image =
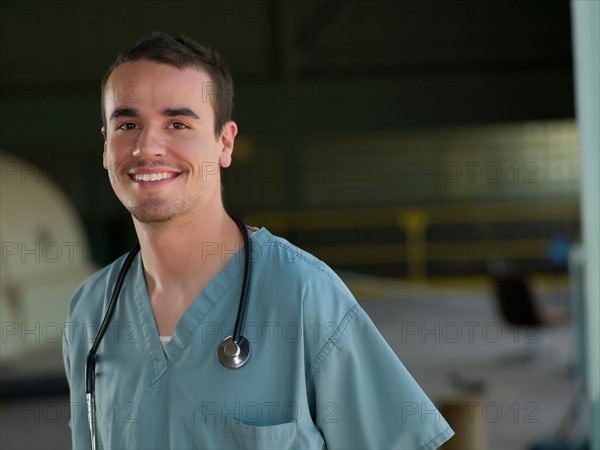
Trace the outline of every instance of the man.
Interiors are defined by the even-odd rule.
[[[225,211],[221,197],[220,169],[230,166],[237,128],[231,117],[233,88],[229,72],[217,54],[184,37],[175,39],[163,33],[155,33],[118,57],[102,83],[103,107],[104,164],[117,197],[131,213],[141,249],[127,271],[109,327],[97,348],[95,368],[95,438],[98,448],[126,449],[249,448],[258,449],[313,448],[436,448],[454,434],[394,354],[339,278],[322,262],[263,229],[238,227]],[[65,365],[71,391],[73,447],[90,448],[90,434],[86,412],[86,361],[92,342],[76,333],[64,340]],[[67,321],[87,329],[103,320],[124,256],[89,278],[75,293]],[[215,356],[222,340],[233,331],[244,277],[244,234],[248,231],[252,269],[243,332],[252,347],[249,359],[239,368],[225,368]]]

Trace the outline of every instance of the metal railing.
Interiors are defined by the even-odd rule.
[[[275,211],[249,213],[244,216],[248,223],[266,227],[274,233],[285,237],[295,233],[357,229],[376,234],[379,229],[397,227],[405,238],[383,243],[350,242],[339,244],[313,246],[304,244],[305,249],[335,266],[395,263],[406,263],[408,278],[417,279],[428,276],[428,264],[435,262],[487,262],[500,259],[519,260],[544,259],[550,237],[541,233],[535,235],[525,232],[519,237],[482,239],[432,240],[429,232],[435,227],[446,226],[475,225],[500,227],[508,223],[532,223],[543,224],[559,222],[579,223],[579,205],[575,202],[558,202],[546,203],[531,203],[481,204],[464,204],[377,208],[366,208],[331,210]]]

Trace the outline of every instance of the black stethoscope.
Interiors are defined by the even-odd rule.
[[[241,333],[247,306],[251,274],[251,261],[250,257],[251,251],[249,236],[246,226],[240,218],[232,217],[242,233],[244,245],[244,269],[242,287],[233,335],[227,337],[220,344],[217,350],[217,358],[223,367],[233,369],[242,367],[248,361],[251,352],[250,343]],[[129,253],[118,275],[106,313],[87,357],[85,377],[87,408],[91,445],[92,450],[96,450],[96,416],[95,393],[95,376],[96,352],[111,320],[125,277],[133,261],[140,249],[139,242]]]

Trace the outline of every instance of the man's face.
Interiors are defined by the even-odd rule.
[[[103,163],[108,172],[111,184],[117,196],[134,217],[141,222],[166,222],[188,215],[210,213],[211,207],[220,203],[220,166],[225,167],[230,164],[234,138],[237,132],[236,124],[228,121],[219,137],[214,134],[214,113],[211,101],[212,84],[209,76],[195,68],[179,69],[175,67],[146,60],[140,60],[119,65],[109,77],[104,94],[107,127],[101,130],[105,139]]]

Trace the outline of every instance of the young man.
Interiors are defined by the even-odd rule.
[[[74,448],[90,448],[90,424],[87,417],[86,391],[95,390],[94,444],[99,448],[143,449],[234,448],[272,449],[369,448],[436,448],[454,434],[403,366],[339,278],[323,263],[265,229],[240,227],[225,211],[221,197],[220,169],[230,166],[237,127],[231,119],[233,88],[229,72],[217,54],[187,38],[155,33],[119,56],[106,75],[102,85],[104,164],[117,197],[131,213],[141,249],[128,266],[123,256],[85,281],[75,294],[69,310],[69,324],[95,330],[104,317],[120,271],[125,266],[122,287],[105,335],[97,346],[95,365],[87,358],[93,339],[76,332],[64,337],[64,356],[73,409],[71,423]],[[249,234],[251,272],[242,334],[249,346],[222,346],[223,341],[234,329],[246,270],[244,235]],[[242,366],[234,368],[220,362],[223,352]]]

